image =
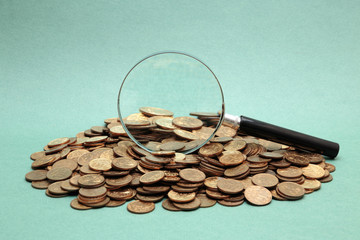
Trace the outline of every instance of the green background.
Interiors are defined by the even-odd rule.
[[[360,213],[359,209],[360,183],[358,174],[360,166],[359,142],[360,94],[360,27],[360,1],[111,1],[22,1],[0,0],[0,85],[1,137],[0,186],[1,192],[0,239],[9,239],[185,239],[354,239],[360,235]],[[341,148],[338,158],[331,162],[337,167],[333,182],[323,185],[321,190],[294,202],[273,202],[265,207],[255,207],[247,204],[234,208],[227,208],[219,205],[209,209],[200,209],[194,212],[167,212],[157,203],[155,211],[146,215],[136,215],[128,213],[125,205],[118,208],[106,208],[82,212],[71,209],[69,205],[71,198],[54,199],[46,197],[43,191],[33,189],[23,178],[30,168],[29,154],[38,151],[51,140],[58,137],[71,136],[117,114],[116,103],[118,89],[125,74],[138,60],[152,53],[167,50],[182,51],[198,57],[210,66],[220,80],[224,90],[227,113],[241,114],[338,142]],[[184,98],[192,98],[184,93]]]

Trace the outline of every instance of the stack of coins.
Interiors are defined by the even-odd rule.
[[[105,119],[105,126],[94,126],[69,138],[63,137],[51,141],[39,152],[31,154],[33,171],[26,174],[25,179],[31,183],[32,187],[39,189],[46,189],[46,195],[55,198],[59,197],[74,196],[70,204],[74,209],[84,210],[94,208],[120,206],[128,201],[127,210],[133,213],[147,213],[155,210],[155,203],[162,201],[163,208],[171,211],[190,210],[210,207],[218,203],[224,206],[239,206],[246,201],[253,205],[267,205],[273,200],[297,200],[321,188],[322,183],[333,181],[331,172],[335,171],[335,166],[326,162],[323,155],[303,152],[287,146],[245,135],[225,125],[220,126],[212,139],[198,150],[190,154],[184,154],[187,150],[197,147],[212,135],[219,120],[218,114],[194,112],[190,116],[174,117],[172,112],[164,109],[148,107],[142,107],[138,113],[132,114],[124,119],[127,128],[136,139],[153,152],[146,151],[131,141],[118,118]]]

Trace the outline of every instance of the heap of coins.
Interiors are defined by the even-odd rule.
[[[50,141],[41,151],[31,154],[33,171],[28,172],[25,177],[35,189],[46,189],[46,195],[53,198],[75,196],[70,204],[72,208],[82,210],[104,207],[115,207],[130,201],[127,205],[128,211],[135,213],[147,213],[154,210],[156,202],[162,201],[162,207],[170,211],[191,210],[213,206],[217,203],[226,206],[239,206],[246,201],[253,205],[268,205],[273,199],[283,201],[301,199],[305,195],[320,189],[321,184],[332,181],[331,172],[335,171],[335,166],[326,162],[322,155],[313,153],[301,152],[291,147],[245,135],[228,126],[222,125],[209,142],[191,154],[182,153],[199,145],[211,136],[219,120],[218,114],[196,112],[184,117],[173,117],[172,111],[151,107],[141,107],[139,113],[132,114],[124,119],[125,124],[133,136],[153,152],[146,151],[131,141],[117,117],[106,119],[104,126],[95,126],[78,134],[74,137],[63,137]]]

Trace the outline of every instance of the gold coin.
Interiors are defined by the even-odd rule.
[[[177,117],[172,120],[173,125],[174,125],[182,129],[187,130],[191,130],[198,129],[202,127],[203,123],[201,120],[192,117],[188,117],[184,116],[186,117]]]
[[[137,200],[130,202],[127,206],[127,210],[130,212],[138,214],[148,213],[154,210],[155,208],[155,204],[152,202],[146,202],[138,200]]]
[[[261,186],[251,186],[247,188],[246,187],[244,194],[246,199],[251,203],[255,205],[261,206],[266,205],[270,203],[272,199],[272,195],[270,191],[267,189]]]

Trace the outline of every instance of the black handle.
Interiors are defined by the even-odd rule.
[[[327,156],[331,158],[335,158],[339,151],[339,144],[334,142],[329,141],[308,135],[301,133],[277,126],[243,116],[240,116],[241,120],[239,130],[249,135],[265,139],[295,147],[307,151],[319,153]]]

